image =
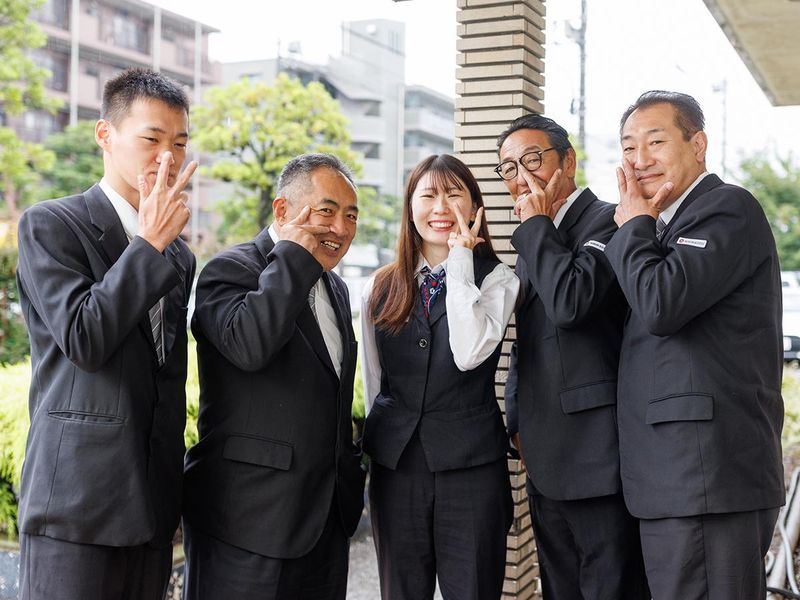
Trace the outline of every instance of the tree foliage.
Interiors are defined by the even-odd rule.
[[[800,270],[800,167],[793,162],[793,157],[789,155],[771,160],[758,156],[747,158],[740,164],[741,184],[756,197],[763,207],[775,237],[782,269],[789,270]]]
[[[192,142],[204,151],[215,153],[220,157],[205,173],[216,179],[235,184],[236,196],[221,206],[224,222],[220,233],[222,237],[235,238],[249,237],[268,224],[277,178],[282,168],[292,158],[305,152],[328,152],[336,155],[357,172],[361,169],[356,155],[349,147],[350,139],[346,120],[335,101],[320,83],[312,82],[306,85],[281,73],[271,85],[241,80],[223,87],[212,88],[207,94],[205,105],[194,107],[192,115]]]
[[[55,111],[60,102],[47,96],[45,92],[45,81],[51,74],[47,69],[37,66],[29,52],[45,45],[47,37],[29,16],[31,10],[40,6],[44,0],[0,0],[0,107],[6,115],[16,115],[26,110],[41,109]],[[21,141],[12,129],[3,126],[0,130],[0,172],[2,176],[2,187],[0,191],[5,201],[7,211],[14,220],[20,207],[35,197],[34,189],[39,179],[38,172],[52,161],[52,156],[39,145]]]
[[[359,216],[356,236],[353,243],[361,245],[373,244],[380,249],[395,249],[402,211],[401,199],[392,195],[379,194],[374,188],[364,187],[359,190]]]
[[[43,173],[49,187],[46,196],[52,198],[76,194],[84,191],[102,178],[104,172],[102,151],[95,141],[95,123],[91,121],[80,121],[75,125],[66,127],[64,131],[53,134],[45,142],[45,148],[54,154],[55,159],[50,167]]]

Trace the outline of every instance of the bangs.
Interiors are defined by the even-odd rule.
[[[430,176],[430,180],[433,187],[439,192],[446,192],[454,188],[464,191],[468,191],[463,181],[452,171],[443,166],[435,166],[425,173]]]

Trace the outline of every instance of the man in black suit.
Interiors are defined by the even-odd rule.
[[[532,114],[517,118],[498,138],[500,165],[495,169],[515,199],[514,211],[521,221],[511,240],[518,253],[516,271],[522,283],[521,301],[516,312],[517,334],[506,393],[509,434],[526,461],[529,500],[545,599],[553,600],[649,599],[640,555],[637,524],[625,508],[621,492],[616,424],[616,381],[622,326],[626,305],[602,251],[615,230],[613,205],[598,200],[591,190],[576,186],[576,156],[565,130],[549,118]]]
[[[207,264],[199,277],[193,331],[197,339],[201,387],[199,428],[200,442],[187,453],[184,527],[187,559],[185,590],[187,599],[344,599],[346,591],[349,543],[362,511],[364,474],[352,437],[351,409],[356,352],[347,288],[331,270],[345,254],[355,234],[358,213],[356,191],[350,172],[335,156],[310,153],[291,160],[281,172],[273,205],[275,222],[251,241],[224,251]]]
[[[31,343],[30,428],[22,477],[19,526],[21,549],[21,599],[68,600],[161,599],[165,595],[171,569],[172,539],[179,521],[187,359],[186,308],[195,269],[194,257],[178,236],[189,218],[184,188],[197,165],[192,162],[180,176],[188,137],[188,99],[178,83],[151,71],[134,69],[123,72],[105,85],[101,118],[96,125],[96,141],[103,150],[104,178],[84,194],[39,203],[28,209],[20,219],[18,285]]]
[[[781,319],[781,284],[775,242],[762,208],[751,194],[706,172],[707,141],[702,110],[693,97],[673,92],[645,92],[621,119],[622,168],[617,170],[621,198],[614,218],[620,227],[606,246],[606,253],[631,308],[624,332],[619,375],[618,413],[623,490],[629,510],[640,519],[641,539],[648,579],[655,599],[749,600],[766,597],[763,561],[784,495],[780,434],[783,422]]]

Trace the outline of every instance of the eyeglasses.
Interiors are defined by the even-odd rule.
[[[545,152],[556,149],[551,147],[546,149],[542,150],[528,152],[516,160],[508,160],[499,164],[494,170],[503,180],[511,180],[517,177],[518,172],[517,163],[521,164],[528,172],[533,172],[540,168],[542,164],[542,156]]]

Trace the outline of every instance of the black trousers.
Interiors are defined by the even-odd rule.
[[[186,560],[183,600],[345,600],[347,587],[349,552],[349,540],[342,526],[336,509],[332,507],[319,540],[307,555],[293,559],[280,559],[259,555],[226,543],[203,532],[184,521],[184,543]]]
[[[647,585],[639,540],[638,522],[627,511],[621,494],[569,501],[552,500],[532,492],[528,485],[530,509],[537,549],[544,600],[650,600],[650,594]]]
[[[495,600],[501,597],[505,568],[506,538],[514,514],[506,458],[485,465],[434,473],[428,470],[419,438],[415,434],[401,457],[395,471],[372,462],[369,491],[371,519],[378,560],[382,600],[429,600],[434,596],[436,574],[444,600]]]
[[[74,543],[36,535],[20,534],[20,600],[163,600],[166,594],[171,572],[172,547],[154,548],[144,545],[132,547],[115,547]]]
[[[763,559],[770,545],[779,510],[778,508],[746,512],[700,515],[690,517],[644,520],[640,522],[641,540],[648,580],[654,600],[754,600],[766,597],[766,579]]]

